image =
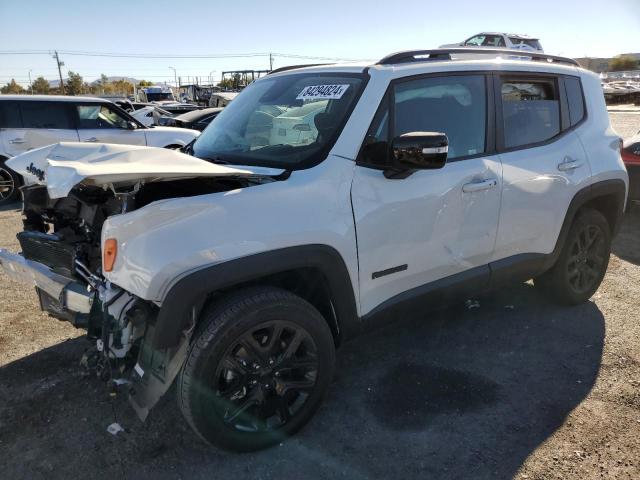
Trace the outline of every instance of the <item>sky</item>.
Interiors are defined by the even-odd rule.
[[[180,58],[118,58],[61,54],[64,77],[69,69],[79,73],[90,82],[104,73],[109,76],[127,76],[159,82],[174,82],[174,67],[183,84],[197,75],[203,81],[211,77],[217,81],[222,71],[237,69],[265,69],[269,67],[269,53],[353,60],[376,60],[394,51],[434,47],[463,40],[481,31],[501,31],[538,36],[546,52],[574,57],[607,56],[640,51],[640,0],[594,0],[458,1],[396,0],[391,2],[330,0],[300,2],[273,0],[216,1],[208,0],[100,0],[56,0],[0,0],[0,85],[12,78],[26,86],[29,77],[43,76],[50,80],[58,78],[56,64],[49,54],[5,54],[9,52],[45,51],[92,52],[173,56]],[[274,55],[274,68],[295,64],[320,62],[312,59],[299,59]],[[183,58],[187,56],[254,53],[263,55],[238,58]]]

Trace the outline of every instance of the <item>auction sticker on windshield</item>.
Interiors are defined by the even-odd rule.
[[[313,85],[305,87],[298,95],[295,99],[300,100],[308,100],[315,99],[313,100],[332,99],[340,99],[348,89],[349,85],[347,84],[333,84],[329,85]]]

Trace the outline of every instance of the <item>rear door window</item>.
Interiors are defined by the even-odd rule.
[[[22,128],[22,121],[20,113],[19,102],[9,101],[0,101],[0,128]]]
[[[515,148],[547,141],[560,133],[560,104],[556,78],[502,78],[501,91],[503,114],[504,144],[505,148]]]
[[[66,103],[25,101],[21,103],[21,111],[24,128],[47,129],[72,129],[74,128],[69,109]]]

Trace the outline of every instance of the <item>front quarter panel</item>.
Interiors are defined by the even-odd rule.
[[[355,234],[349,196],[354,164],[344,159],[332,156],[312,169],[293,172],[289,179],[220,193],[155,202],[131,213],[110,217],[104,224],[102,239],[115,238],[118,242],[118,252],[113,271],[105,274],[108,280],[143,299],[161,303],[169,288],[182,277],[197,270],[223,262],[254,254],[292,246],[320,244],[332,247],[341,255],[346,264],[355,294],[357,277],[357,260]]]

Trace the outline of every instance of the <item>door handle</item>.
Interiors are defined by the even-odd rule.
[[[25,143],[25,141],[24,139],[16,138],[11,140],[10,139],[9,143],[14,144],[21,144]]]
[[[559,171],[570,171],[578,168],[582,166],[582,162],[578,160],[571,159],[570,157],[565,157],[565,158],[557,167]]]
[[[493,179],[488,179],[490,180],[486,180],[478,182],[474,182],[468,183],[463,185],[462,189],[464,193],[469,193],[487,190],[496,186],[497,186],[497,180]]]
[[[91,137],[89,138],[84,140],[84,142],[98,142],[98,139],[95,137]]]

